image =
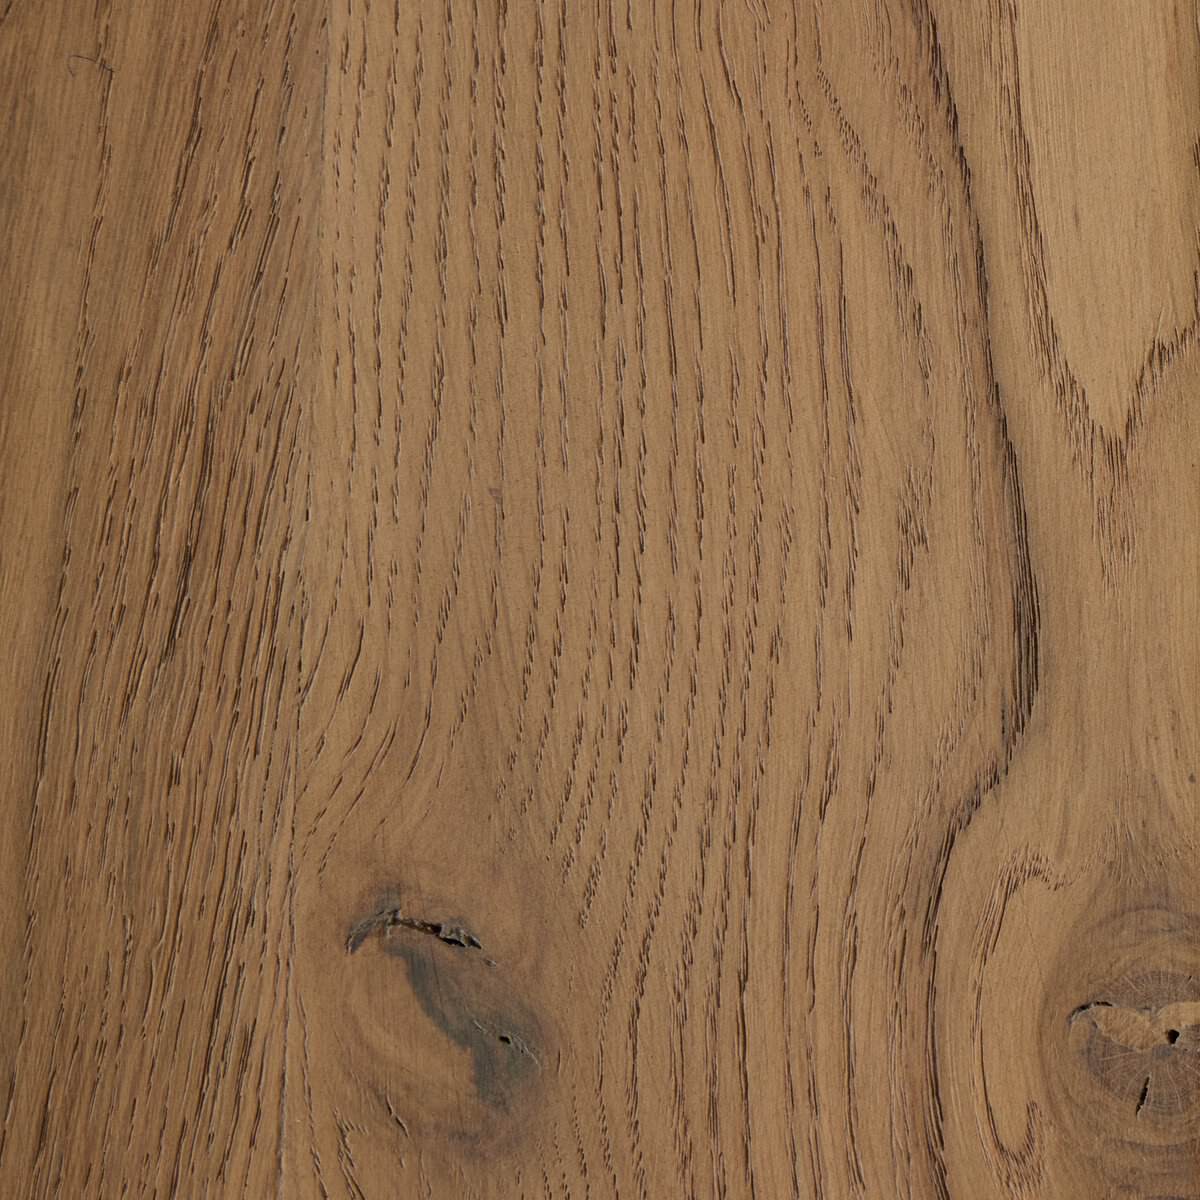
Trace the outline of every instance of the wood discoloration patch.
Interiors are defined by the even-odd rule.
[[[523,1089],[532,1086],[531,1076],[542,1068],[537,1048],[543,1039],[538,1021],[515,996],[508,976],[495,960],[485,955],[483,945],[462,920],[434,921],[407,915],[398,904],[389,904],[355,923],[346,936],[346,951],[352,955],[374,938],[377,951],[401,963],[410,989],[422,1012],[449,1042],[467,1051],[471,1057],[473,1085],[480,1100],[494,1108],[508,1112],[520,1098]]]

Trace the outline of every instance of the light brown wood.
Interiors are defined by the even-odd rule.
[[[794,0],[473,0],[430,4],[224,0],[198,6],[10,2],[0,9],[5,168],[0,188],[0,630],[10,654],[0,728],[6,807],[0,878],[0,1195],[23,1197],[685,1198],[1188,1198],[1200,1196],[1200,885],[1197,881],[1200,208],[1197,8],[1087,0]]]
[[[0,1194],[13,1197],[270,1196],[279,1189],[291,950],[300,632],[300,540],[309,449],[309,339],[317,207],[308,174],[319,160],[322,42],[318,13],[304,4],[157,5],[54,3],[16,3],[0,8],[0,66],[5,112],[1,271],[5,311],[0,357],[0,625],[10,661],[0,719],[6,784],[4,830]]]

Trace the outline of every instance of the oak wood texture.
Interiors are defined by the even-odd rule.
[[[444,0],[211,0],[195,5],[0,3],[0,296],[0,632],[9,657],[0,712],[5,835],[0,839],[0,1196],[51,1197],[946,1199],[1200,1196],[1200,884],[1197,877],[1200,210],[1200,36],[1195,5],[1086,0]]]

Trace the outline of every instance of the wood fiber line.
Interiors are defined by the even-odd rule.
[[[1,840],[0,1195],[477,1200],[1192,1198],[1200,1194],[1200,887],[1197,883],[1197,377],[1200,28],[1194,6],[1022,0],[430,0],[214,0],[195,7],[0,3],[0,74],[7,170],[0,179],[0,285],[12,300],[0,344],[0,621],[11,659],[0,723],[10,833]]]
[[[0,1060],[0,1193],[15,1197],[274,1195],[280,1174],[291,857],[299,659],[297,543],[307,449],[302,351],[311,315],[308,305],[316,211],[302,166],[318,131],[317,28],[308,5],[244,3],[159,7],[152,20],[134,4],[14,4],[0,28],[7,158],[3,203],[5,335],[0,353],[4,640],[11,656],[3,708],[5,760],[3,1056]]]

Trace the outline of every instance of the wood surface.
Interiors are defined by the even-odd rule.
[[[1200,1197],[1200,604],[1200,13],[1182,0],[318,0],[0,1],[0,767],[0,1197],[31,1198],[953,1200]]]

